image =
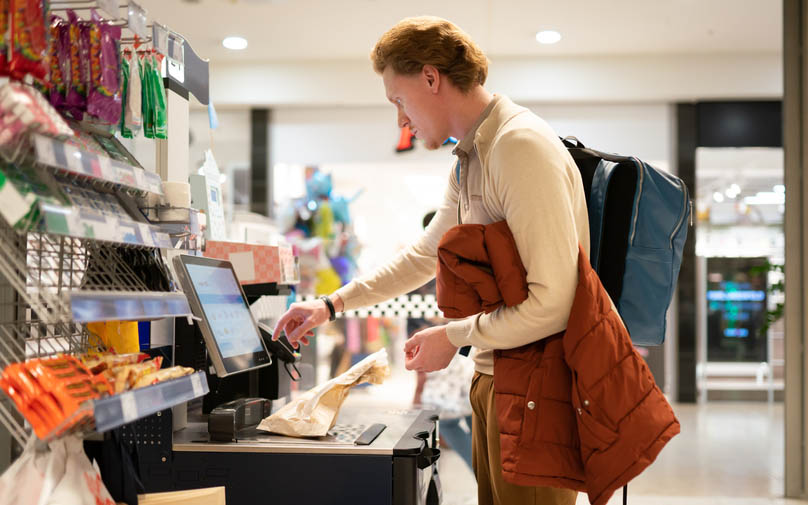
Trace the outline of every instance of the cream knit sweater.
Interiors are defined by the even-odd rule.
[[[497,97],[476,130],[472,130],[474,152],[479,158],[479,163],[469,163],[472,172],[458,183],[453,163],[443,203],[421,237],[386,264],[336,291],[348,310],[381,302],[408,292],[428,282],[436,275],[437,246],[443,234],[457,223],[459,213],[464,223],[480,222],[485,224],[506,219],[527,272],[529,294],[526,300],[514,307],[503,307],[489,314],[480,314],[447,323],[447,335],[455,346],[473,345],[478,351],[475,356],[476,371],[493,375],[493,350],[518,347],[565,330],[577,286],[578,242],[589,252],[589,233],[587,208],[579,170],[558,137],[545,121],[504,97]],[[470,220],[476,207],[479,218]]]

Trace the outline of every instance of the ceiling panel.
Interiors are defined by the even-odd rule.
[[[592,0],[549,1],[545,0],[444,0],[440,2],[421,0],[396,1],[388,0],[141,0],[150,16],[186,37],[198,53],[213,60],[239,60],[272,61],[340,59],[364,59],[380,35],[397,21],[408,16],[430,14],[450,19],[473,36],[491,58],[539,55],[579,55],[622,54],[780,52],[782,40],[782,6],[779,0]],[[535,32],[541,29],[555,29],[562,33],[562,41],[552,46],[542,46],[535,42]],[[221,40],[228,35],[241,35],[248,39],[249,47],[240,53],[222,49]]]

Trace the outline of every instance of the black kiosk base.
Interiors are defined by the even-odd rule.
[[[439,457],[437,416],[431,411],[386,411],[347,408],[339,415],[336,427],[358,428],[357,434],[370,423],[382,423],[387,426],[370,445],[354,445],[350,439],[342,436],[313,439],[300,439],[264,434],[230,443],[210,442],[205,423],[189,423],[188,427],[173,434],[173,446],[167,459],[150,458],[141,451],[140,473],[147,492],[155,492],[225,486],[227,505],[280,505],[327,504],[410,505],[440,505],[442,497],[437,461]]]

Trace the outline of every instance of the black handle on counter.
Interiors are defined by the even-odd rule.
[[[427,447],[417,456],[416,463],[418,468],[422,470],[427,468],[433,465],[439,459],[440,455],[440,449],[434,449]]]

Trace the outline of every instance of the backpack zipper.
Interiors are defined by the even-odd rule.
[[[683,203],[682,212],[680,216],[679,220],[671,235],[669,239],[670,247],[673,248],[673,244],[672,243],[673,239],[678,232],[684,222],[684,218],[688,208],[689,203],[687,187],[685,185],[683,181],[679,180],[683,190]],[[691,216],[692,218],[692,211]]]
[[[638,218],[639,208],[638,210],[640,200],[642,195],[643,182],[644,176],[644,168],[642,163],[637,157],[632,157],[632,159],[638,167],[639,173],[639,193],[637,194],[634,211],[633,210],[634,216],[632,224],[632,230],[631,235],[629,240],[629,244],[633,244],[634,238],[636,231],[636,226]]]

